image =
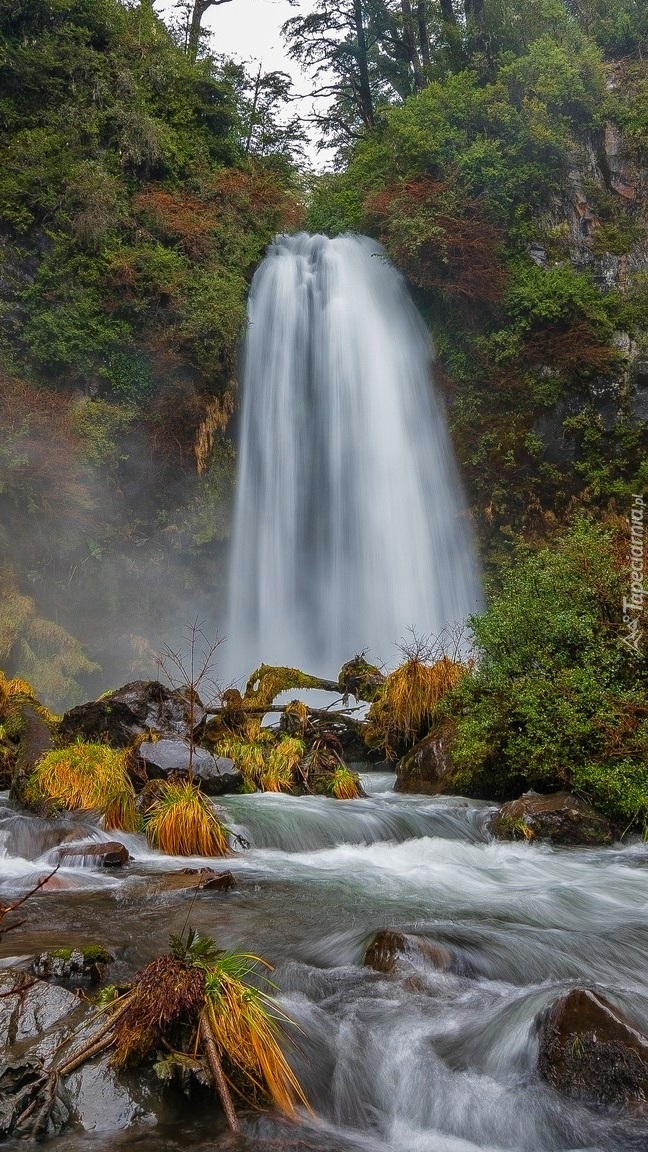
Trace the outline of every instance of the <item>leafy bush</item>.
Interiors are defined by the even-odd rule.
[[[554,546],[520,556],[484,615],[472,620],[478,653],[476,666],[444,701],[446,718],[452,717],[455,725],[453,752],[456,786],[472,794],[507,799],[530,787],[543,791],[571,787],[591,799],[617,823],[648,823],[648,776],[645,765],[648,736],[645,705],[648,667],[647,655],[630,653],[622,644],[623,596],[628,594],[629,572],[625,558],[628,528],[624,521],[605,528],[581,518]]]

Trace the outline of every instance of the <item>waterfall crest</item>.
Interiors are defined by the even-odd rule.
[[[334,238],[303,234],[276,237],[253,280],[248,307],[249,324],[244,355],[242,414],[231,569],[228,639],[238,674],[263,662],[311,667],[324,675],[336,676],[342,662],[364,649],[375,659],[394,664],[397,644],[413,626],[419,635],[438,634],[443,627],[461,622],[480,605],[480,582],[471,533],[444,420],[430,380],[431,348],[427,332],[402,279],[376,242],[353,234]]]

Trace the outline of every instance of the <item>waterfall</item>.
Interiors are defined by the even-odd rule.
[[[436,635],[446,626],[461,623],[480,606],[480,584],[472,537],[442,411],[431,382],[431,349],[428,334],[402,279],[375,241],[351,234],[332,239],[320,235],[277,236],[253,279],[249,300],[234,534],[231,562],[228,637],[238,675],[264,662],[292,664],[335,677],[343,661],[364,649],[375,659],[394,665],[397,645],[413,627],[419,635]]]

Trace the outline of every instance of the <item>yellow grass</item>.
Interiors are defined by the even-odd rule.
[[[459,680],[466,672],[465,666],[444,656],[431,665],[417,659],[409,660],[387,676],[383,693],[370,709],[368,717],[371,728],[369,740],[373,746],[385,748],[387,752],[392,752],[400,744],[412,744],[425,735],[433,720],[434,710],[445,693],[456,686]]]
[[[295,782],[293,774],[297,766],[301,763],[305,749],[303,741],[295,737],[285,736],[278,741],[270,750],[267,760],[267,765],[261,777],[261,786],[264,791],[289,791]]]
[[[226,831],[208,800],[196,785],[186,782],[164,782],[160,788],[160,792],[146,813],[146,834],[151,845],[170,855],[216,857],[225,856],[230,852]]]
[[[27,785],[27,796],[34,801],[49,801],[67,810],[94,810],[108,814],[107,827],[131,830],[135,827],[134,790],[128,774],[126,753],[116,751],[104,744],[79,742],[45,754],[36,766]],[[126,823],[119,823],[120,814]]]
[[[257,989],[243,982],[241,964],[247,960],[251,962],[256,958],[237,954],[223,957],[221,961],[207,970],[206,987],[206,1013],[217,1047],[242,1074],[252,1087],[267,1093],[273,1102],[285,1115],[294,1116],[297,1104],[309,1107],[304,1094],[280,1047],[281,1029],[279,1019],[270,1013],[271,999]],[[255,1103],[253,1095],[249,1102]]]
[[[263,777],[267,767],[265,754],[267,746],[273,738],[273,734],[267,730],[259,732],[257,740],[249,741],[236,736],[225,737],[217,743],[216,750],[217,754],[232,759],[236,767],[242,774],[247,784],[253,788],[261,787]]]
[[[359,777],[345,766],[341,766],[334,771],[331,779],[330,790],[331,794],[337,799],[344,800],[359,798],[362,794]]]

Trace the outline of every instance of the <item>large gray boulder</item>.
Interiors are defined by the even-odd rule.
[[[113,747],[122,748],[132,744],[137,738],[153,733],[186,738],[194,727],[203,720],[204,712],[199,701],[194,701],[193,714],[188,697],[182,691],[170,689],[158,681],[135,681],[92,701],[78,706],[65,713],[59,725],[59,736],[71,740],[78,738],[88,741],[105,740]]]
[[[200,747],[194,747],[192,756],[189,744],[181,739],[164,738],[154,742],[146,741],[140,744],[138,751],[141,766],[149,779],[166,779],[171,775],[179,774],[183,778],[188,777],[191,763],[191,772],[195,781],[206,794],[214,795],[239,791],[243,782],[243,776],[235,767],[232,760],[225,757],[215,757],[208,751]]]

